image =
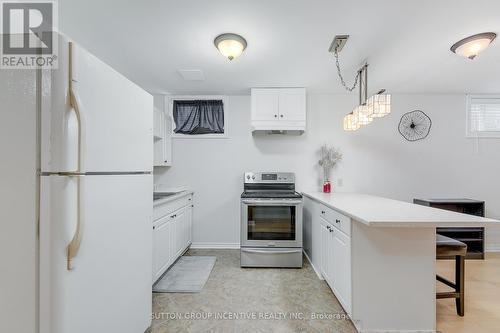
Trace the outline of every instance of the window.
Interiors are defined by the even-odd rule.
[[[467,137],[500,137],[500,95],[473,95],[467,97]]]
[[[225,96],[175,96],[170,98],[170,113],[172,121],[172,133],[173,137],[181,138],[208,138],[227,137],[227,121],[225,111],[227,103]]]

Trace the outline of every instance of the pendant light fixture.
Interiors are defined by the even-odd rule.
[[[343,122],[343,127],[345,131],[354,131],[363,126],[370,124],[374,118],[381,118],[391,113],[391,97],[389,94],[385,94],[385,89],[381,90],[375,95],[368,98],[368,64],[363,65],[358,71],[352,86],[347,86],[341,72],[338,54],[345,45],[349,36],[347,35],[337,35],[334,39],[328,51],[334,54],[336,61],[337,72],[342,85],[347,91],[352,92],[359,83],[359,104],[353,110],[353,111],[345,116]]]
[[[246,48],[247,44],[246,40],[242,36],[232,33],[225,33],[218,36],[214,39],[214,44],[215,46],[223,56],[227,57],[230,61],[240,56]]]
[[[344,117],[343,123],[343,127],[345,131],[355,131],[359,129],[360,127],[360,125],[356,117],[357,115],[353,112],[351,112]]]
[[[391,113],[391,94],[384,94],[385,90],[381,90],[376,94],[370,97],[366,102],[370,113],[369,116],[372,118],[378,118],[383,117]]]
[[[496,33],[491,32],[487,32],[470,36],[463,39],[455,43],[450,49],[454,53],[465,57],[472,60],[481,52],[485,50],[491,43],[496,37]]]

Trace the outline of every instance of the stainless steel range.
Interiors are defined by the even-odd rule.
[[[295,191],[295,175],[291,173],[269,172],[246,172],[244,176],[244,191],[241,196],[241,267],[302,267],[302,195]]]

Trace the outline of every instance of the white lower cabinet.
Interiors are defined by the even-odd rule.
[[[351,301],[352,297],[351,288],[351,242],[350,237],[342,230],[350,229],[350,219],[335,212],[335,217],[332,223],[323,217],[329,208],[320,205],[320,215],[313,217],[313,223],[318,223],[320,226],[320,255],[320,272],[347,313],[350,314],[352,308]],[[343,222],[349,226],[344,225],[341,231],[338,221],[342,218]]]
[[[330,230],[331,226],[325,221],[322,218],[320,222],[321,226],[321,248],[321,264],[320,268],[323,278],[330,284],[332,283],[333,263],[333,255],[332,250],[333,246],[332,245],[333,243],[331,239],[332,237]]]
[[[170,216],[165,216],[158,221],[158,224],[153,227],[153,270],[154,274],[153,281],[158,274],[158,273],[166,270],[170,263],[172,257],[172,253],[170,245],[171,244],[172,228],[172,223],[170,223]]]
[[[192,220],[193,213],[192,194],[188,194],[188,196],[182,196],[173,201],[170,201],[164,204],[155,206],[154,210],[161,213],[154,214],[156,218],[153,224],[153,270],[152,279],[153,283],[176,261],[191,244]],[[175,209],[173,212],[170,208]]]
[[[351,313],[351,273],[350,238],[341,231],[335,228],[334,227],[333,236],[331,239],[331,250],[333,254],[333,274],[332,272],[333,280],[331,286],[335,294],[348,313]]]

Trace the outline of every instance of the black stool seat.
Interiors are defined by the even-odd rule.
[[[436,279],[450,287],[456,290],[453,292],[439,292],[435,294],[438,299],[445,298],[455,298],[456,302],[457,315],[464,316],[465,266],[465,258],[467,250],[467,245],[464,243],[454,239],[438,234],[436,234],[436,259],[455,259],[455,282],[452,282],[443,277],[436,275]]]
[[[454,239],[436,233],[436,257],[439,259],[446,258],[450,258],[458,255],[465,256],[467,251],[467,245],[464,243]]]

